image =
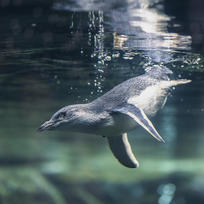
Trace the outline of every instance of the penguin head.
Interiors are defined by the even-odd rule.
[[[75,104],[77,105],[72,105],[66,106],[62,108],[55,113],[53,115],[49,120],[45,122],[39,127],[38,131],[51,130],[60,127],[64,125],[71,128],[72,127],[80,121],[80,116],[85,112],[84,109],[85,104]]]

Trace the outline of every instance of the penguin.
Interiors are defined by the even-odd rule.
[[[64,129],[70,132],[77,132],[101,135],[107,138],[111,151],[121,164],[129,168],[138,168],[139,163],[133,153],[128,140],[128,132],[140,126],[156,139],[161,142],[164,142],[163,138],[159,134],[152,123],[149,118],[152,117],[164,106],[172,88],[173,87],[191,82],[191,80],[183,79],[171,80],[169,76],[174,73],[171,70],[164,66],[155,65],[145,73],[139,76],[127,80],[116,86],[106,93],[89,103],[83,104],[68,105],[60,109],[55,113],[53,114],[51,118],[40,126],[39,131],[50,130],[58,128],[60,129]]]

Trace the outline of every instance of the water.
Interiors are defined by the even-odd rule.
[[[204,164],[203,160],[204,130],[204,92],[203,21],[202,2],[193,3],[189,0],[179,4],[175,1],[111,1],[103,3],[86,2],[78,0],[74,2],[59,1],[45,7],[39,4],[29,8],[26,2],[19,7],[14,6],[2,8],[0,14],[0,23],[1,27],[0,38],[0,114],[1,118],[0,129],[0,194],[2,198],[0,202],[5,203],[40,203],[156,203],[162,204],[173,203],[203,203],[204,184],[203,177]],[[175,78],[187,78],[192,80],[191,84],[178,87],[172,93],[166,105],[152,121],[159,132],[165,140],[167,144],[161,144],[156,141],[141,128],[129,133],[129,138],[134,152],[141,165],[137,170],[128,169],[120,165],[113,157],[104,138],[91,135],[74,134],[58,131],[38,133],[37,128],[57,110],[64,105],[89,102],[123,81],[143,73],[145,69],[156,64],[166,65],[173,71]],[[17,200],[20,194],[21,201]]]

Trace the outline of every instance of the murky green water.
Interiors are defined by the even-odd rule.
[[[143,204],[156,203],[163,204],[174,203],[179,204],[204,202],[204,147],[204,89],[204,43],[202,2],[195,4],[190,0],[179,4],[173,1],[113,1],[102,3],[85,2],[79,0],[73,3],[60,1],[42,8],[40,4],[30,7],[25,5],[10,7],[5,6],[1,0],[0,21],[0,117],[0,203],[39,203],[139,203]],[[131,77],[142,74],[147,67],[157,64],[164,64],[172,70],[175,78],[187,78],[192,80],[191,84],[179,87],[173,91],[166,105],[152,121],[157,129],[165,140],[167,144],[162,144],[155,141],[140,127],[128,135],[134,152],[140,163],[140,168],[132,170],[121,166],[112,155],[104,138],[91,135],[73,134],[57,131],[39,133],[37,129],[41,123],[48,119],[54,112],[64,105],[89,102],[106,92],[119,83]]]

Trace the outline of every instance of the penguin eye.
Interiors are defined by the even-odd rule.
[[[66,116],[66,112],[62,112],[58,115],[58,119],[62,119]]]

